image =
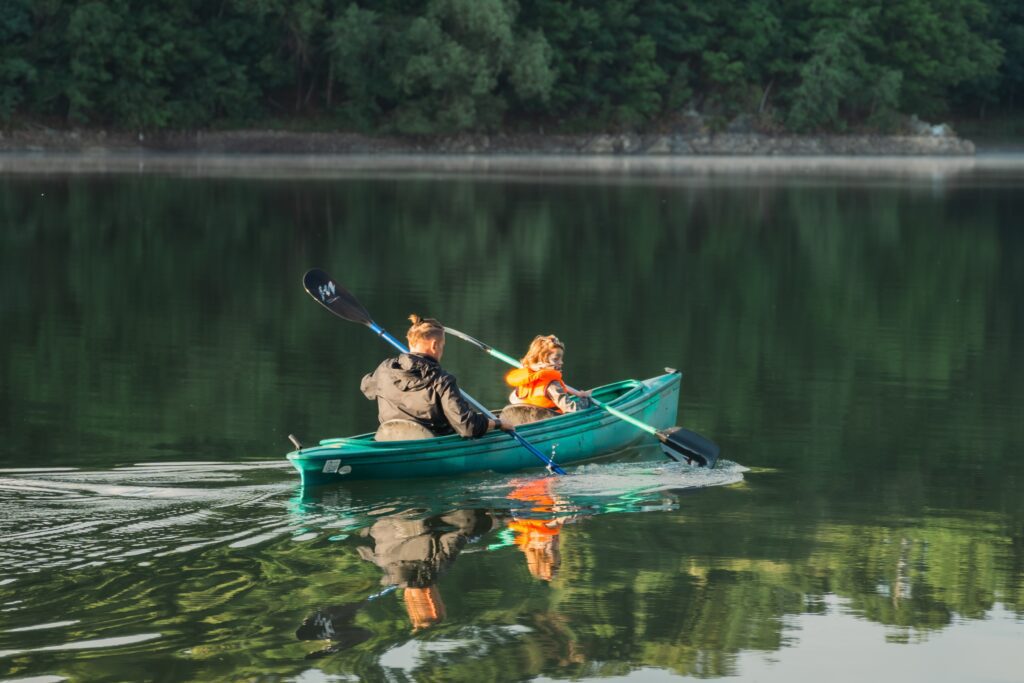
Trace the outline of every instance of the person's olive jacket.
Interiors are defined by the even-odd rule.
[[[411,420],[422,425],[437,435],[451,434],[453,431],[464,437],[479,437],[487,431],[488,418],[472,409],[460,393],[455,377],[442,369],[438,362],[429,357],[412,353],[385,360],[372,372],[363,377],[360,389],[369,400],[377,400],[380,423],[395,419]]]

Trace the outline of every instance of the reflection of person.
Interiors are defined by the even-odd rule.
[[[441,368],[440,364],[445,344],[444,328],[438,321],[413,314],[410,318],[412,324],[407,333],[409,352],[386,360],[362,379],[361,390],[367,398],[378,402],[379,421],[382,425],[392,421],[400,421],[425,431],[418,437],[405,434],[397,438],[421,438],[456,433],[464,437],[479,437],[492,428],[510,429],[497,420],[493,420],[473,410],[461,394],[455,377]]]
[[[385,572],[380,582],[385,585],[396,585],[405,589],[403,597],[411,623],[418,630],[440,622],[445,618],[445,607],[436,583],[437,579],[452,563],[470,538],[484,534],[495,526],[494,518],[485,510],[457,510],[446,514],[419,520],[393,516],[380,519],[363,533],[374,541],[372,547],[362,546],[358,549],[361,557],[378,565]]]
[[[522,367],[513,370],[506,374],[506,383],[514,389],[508,398],[512,405],[526,404],[555,411],[557,413],[569,413],[591,407],[590,391],[579,391],[568,386],[563,380],[561,371],[564,361],[565,346],[555,335],[542,335],[534,338],[526,354],[521,360]]]
[[[520,485],[509,494],[510,498],[531,503],[530,516],[517,516],[513,512],[513,518],[508,523],[508,528],[514,532],[516,544],[525,555],[528,569],[535,578],[545,581],[552,581],[561,564],[560,543],[560,530],[566,519],[557,517],[554,513],[555,501],[550,491],[552,479],[536,479]]]
[[[438,577],[450,566],[466,543],[473,537],[485,534],[495,526],[495,521],[489,512],[482,510],[456,510],[446,514],[423,519],[408,519],[397,515],[382,518],[362,533],[373,540],[373,547],[361,546],[358,551],[361,557],[378,565],[384,572],[381,582],[385,589],[359,602],[321,608],[305,619],[295,633],[299,640],[330,640],[330,646],[309,654],[306,658],[317,658],[352,647],[369,639],[373,634],[368,630],[352,624],[359,610],[373,600],[399,588],[404,588],[403,598],[410,621],[416,631],[441,622],[445,617],[445,607],[436,583]]]

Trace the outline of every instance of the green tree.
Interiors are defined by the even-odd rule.
[[[996,42],[982,35],[987,10],[983,0],[928,2],[917,0],[839,2],[835,0],[823,0],[810,4],[810,13],[804,21],[796,23],[798,33],[805,35],[810,49],[804,55],[797,82],[788,94],[788,125],[798,130],[845,128],[849,123],[886,122],[897,111],[937,117],[948,112],[954,89],[980,83],[990,83],[996,74],[1003,52]]]
[[[34,66],[26,59],[25,51],[30,41],[32,32],[30,0],[12,0],[0,6],[0,120],[8,119],[25,98],[25,90],[36,78],[37,72]]]
[[[942,115],[948,112],[951,92],[957,87],[982,82],[990,82],[997,72],[1004,52],[996,41],[983,35],[989,5],[983,0],[902,0],[895,2],[870,1],[880,9],[875,31],[879,38],[878,52],[873,61],[900,71],[903,76],[899,103],[901,111],[928,116]]]
[[[363,128],[372,128],[375,118],[380,115],[382,108],[380,97],[388,94],[388,74],[382,63],[385,32],[381,25],[381,15],[370,10],[366,10],[353,3],[329,24],[327,46],[330,62],[330,71],[326,101],[328,108],[334,104],[333,86],[337,84],[340,88],[338,107],[345,119]]]
[[[669,79],[657,60],[657,43],[645,34],[638,11],[640,4],[635,0],[611,0],[586,6],[550,0],[528,0],[523,2],[524,21],[532,28],[542,31],[554,50],[552,66],[557,78],[557,86],[551,94],[551,114],[576,116],[593,125],[615,124],[634,125],[646,122],[660,111],[663,98],[661,88]]]
[[[440,130],[452,131],[495,126],[501,121],[508,102],[499,89],[499,81],[509,78],[514,92],[521,97],[545,97],[552,84],[543,63],[546,52],[543,36],[531,31],[518,40],[515,32],[516,5],[510,0],[429,0],[424,16],[413,18],[395,49],[399,52],[395,81],[403,97],[395,106],[395,126],[400,132],[425,133]],[[530,49],[530,59],[525,68],[512,68],[521,45]]]
[[[1014,0],[988,0],[987,4],[990,9],[985,36],[996,42],[1003,52],[1003,58],[996,78],[970,84],[972,87],[962,88],[958,95],[958,104],[971,113],[978,113],[978,103],[986,104],[996,102],[1011,109],[1020,105],[1022,92],[1024,92],[1024,5]]]
[[[788,117],[790,127],[799,131],[821,129],[844,130],[849,120],[862,120],[869,116],[878,119],[891,115],[898,104],[902,74],[897,70],[869,63],[864,37],[870,35],[873,13],[854,11],[848,16],[824,23],[813,37],[811,58],[799,69],[799,83],[790,95],[792,103]]]

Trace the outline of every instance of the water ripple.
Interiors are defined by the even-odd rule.
[[[145,633],[133,635],[80,641],[74,641],[57,645],[36,648],[24,650],[0,650],[0,658],[34,652],[63,651],[84,650],[119,647],[153,640],[161,637],[161,633]]]
[[[11,573],[46,569],[95,567],[144,555],[159,556],[232,541],[264,532],[260,528],[262,522],[273,523],[281,504],[274,499],[284,497],[292,486],[291,480],[281,480],[279,463],[250,465],[205,463],[171,464],[166,467],[142,466],[105,471],[62,470],[49,472],[44,480],[38,471],[9,471],[0,480],[0,534],[4,539],[4,553],[0,554],[0,572]],[[224,486],[225,473],[229,473],[231,486]],[[262,483],[268,469],[273,481]],[[211,537],[209,529],[221,532]]]
[[[54,470],[42,473],[37,469],[9,470],[0,479],[0,534],[4,539],[0,571],[9,575],[51,569],[81,569],[146,558],[161,558],[221,547],[242,550],[281,539],[304,544],[321,537],[342,538],[384,516],[418,510],[423,517],[448,509],[471,508],[521,509],[519,514],[529,516],[534,504],[513,491],[544,481],[557,501],[553,513],[564,514],[672,509],[674,493],[710,486],[728,485],[742,480],[745,469],[725,460],[713,471],[660,460],[589,465],[571,469],[568,476],[549,479],[543,473],[522,476],[484,475],[434,487],[402,486],[384,482],[367,482],[357,488],[331,487],[294,496],[295,482],[278,463],[174,463],[137,465],[104,471]]]

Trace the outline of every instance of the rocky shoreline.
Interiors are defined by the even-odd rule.
[[[165,152],[229,154],[341,154],[491,155],[514,154],[600,156],[610,155],[664,157],[717,156],[864,156],[974,156],[975,144],[955,135],[944,125],[937,130],[903,135],[770,135],[752,132],[649,134],[546,135],[542,134],[470,134],[416,137],[372,136],[350,133],[259,130],[136,133],[38,128],[0,131],[0,152],[122,153],[127,152]]]

